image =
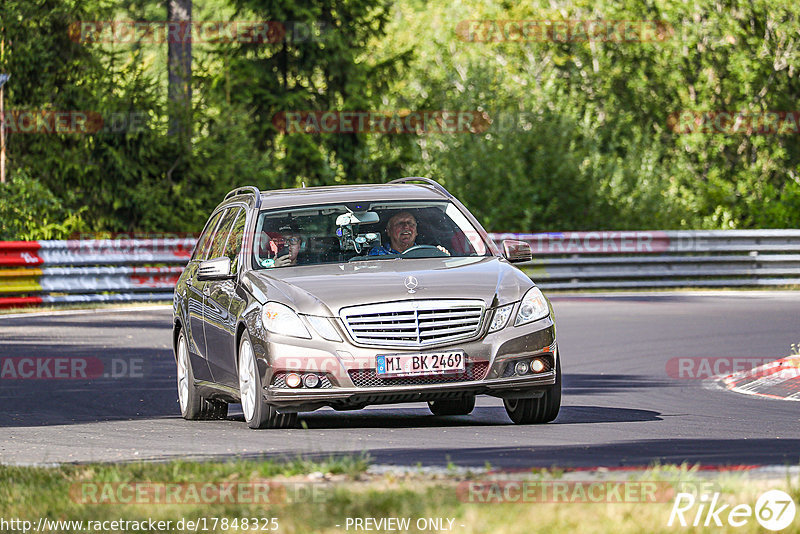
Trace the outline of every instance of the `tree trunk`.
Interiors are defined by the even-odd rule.
[[[192,97],[191,82],[191,42],[192,38],[191,23],[192,0],[166,0],[167,4],[168,28],[168,76],[169,122],[169,135],[177,135],[189,145],[191,137],[191,101]]]

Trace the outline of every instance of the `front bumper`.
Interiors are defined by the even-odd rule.
[[[286,411],[311,411],[327,405],[337,409],[355,409],[374,404],[387,404],[407,402],[419,402],[450,399],[471,395],[485,394],[507,398],[525,396],[534,396],[538,391],[556,383],[555,370],[528,377],[519,377],[481,380],[477,381],[422,385],[373,388],[335,388],[325,389],[291,390],[283,388],[267,388],[264,397],[267,402]]]
[[[556,382],[555,370],[558,356],[553,319],[548,317],[520,327],[510,327],[474,340],[431,349],[402,350],[357,346],[343,336],[343,341],[338,343],[317,339],[278,338],[274,336],[265,337],[267,341],[253,340],[264,385],[263,398],[268,403],[286,412],[315,410],[326,405],[341,410],[362,408],[367,405],[452,399],[469,395],[485,394],[505,398],[537,395]],[[463,350],[470,364],[482,364],[486,370],[483,378],[412,385],[382,385],[374,387],[358,387],[351,378],[354,371],[374,369],[377,354],[404,352],[412,353],[442,351]],[[287,371],[320,373],[329,377],[330,387],[294,389],[272,385],[274,374]],[[521,376],[503,376],[508,364],[521,358],[530,358],[547,355],[551,362],[550,368],[540,373]]]

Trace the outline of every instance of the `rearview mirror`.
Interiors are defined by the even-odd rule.
[[[380,220],[379,216],[376,212],[367,211],[363,212],[350,212],[339,215],[336,220],[336,226],[343,226],[357,224],[361,224],[376,223]]]
[[[504,256],[509,262],[514,263],[532,261],[532,250],[529,244],[523,241],[513,240],[504,240],[502,241]]]
[[[220,257],[213,259],[204,261],[200,264],[197,275],[197,279],[200,281],[223,280],[232,278],[231,271],[231,260],[227,257]]]

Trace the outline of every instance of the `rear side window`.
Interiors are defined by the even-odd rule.
[[[232,227],[224,252],[224,256],[228,257],[231,261],[231,273],[234,274],[238,271],[238,264],[237,259],[242,247],[246,219],[245,210],[239,209],[238,213]]]
[[[211,241],[223,212],[221,211],[214,214],[209,220],[203,232],[197,242],[192,260],[205,260],[208,256]]]
[[[206,259],[212,259],[221,257],[223,255],[228,238],[236,216],[240,210],[237,208],[230,208],[225,213],[216,231],[215,231],[210,250],[209,255]]]

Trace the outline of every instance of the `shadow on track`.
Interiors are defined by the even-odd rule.
[[[368,451],[374,463],[385,463],[401,465],[444,465],[450,457],[457,465],[472,466],[482,466],[488,461],[492,466],[504,468],[523,467],[547,467],[648,466],[657,463],[678,464],[682,463],[723,466],[760,465],[798,465],[800,461],[800,439],[752,439],[748,440],[730,439],[664,439],[660,440],[640,440],[600,444],[516,447],[498,447],[447,449],[385,449]]]
[[[9,378],[11,368],[5,368],[6,373],[0,381],[0,402],[3,408],[0,414],[0,428],[61,425],[146,418],[156,418],[181,415],[177,403],[176,371],[172,351],[168,349],[133,349],[118,347],[110,348],[87,345],[49,345],[37,343],[35,352],[21,344],[9,343],[4,346],[4,352],[17,359],[24,357],[86,358],[88,363],[84,374],[93,378],[15,378]],[[21,368],[18,363],[13,367],[15,371],[35,369],[35,365]],[[48,372],[55,373],[54,364],[47,364]]]
[[[592,395],[636,389],[670,387],[686,384],[678,384],[673,380],[669,380],[641,375],[609,374],[575,373],[570,372],[563,374],[564,384],[564,395]]]
[[[333,412],[329,411],[304,413],[300,415],[300,421],[305,423],[309,429],[362,428],[410,428],[445,427],[494,426],[513,426],[503,407],[477,407],[469,416],[460,416],[434,417],[427,409],[367,410],[349,412]],[[594,406],[563,406],[557,419],[550,425],[614,422],[660,421],[659,413],[654,411]]]
[[[526,470],[533,468],[647,467],[659,464],[682,464],[723,467],[762,466],[797,466],[800,461],[800,439],[767,439],[747,440],[731,439],[674,439],[626,441],[602,444],[550,445],[536,445],[521,447],[436,448],[414,447],[357,450],[337,452],[273,453],[248,453],[235,455],[235,459],[256,460],[272,459],[284,461],[300,458],[312,460],[359,456],[366,456],[371,463],[404,466],[443,466],[451,463],[458,466],[483,468],[489,463],[493,470]],[[232,460],[231,455],[195,455],[192,460]]]

